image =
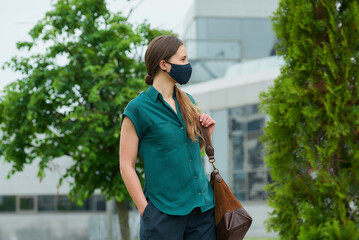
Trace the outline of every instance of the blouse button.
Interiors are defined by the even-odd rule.
[[[181,127],[182,130],[185,128]]]

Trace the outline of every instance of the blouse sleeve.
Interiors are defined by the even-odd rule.
[[[141,139],[142,137],[141,119],[139,114],[138,107],[134,104],[135,103],[131,100],[127,105],[124,110],[123,115],[122,113],[121,125],[122,127],[122,123],[125,115],[126,116],[132,121],[132,122],[135,128],[138,138]]]

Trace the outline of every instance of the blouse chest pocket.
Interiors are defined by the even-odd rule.
[[[179,132],[180,127],[173,123],[169,121],[164,121],[166,122],[154,123],[154,124],[150,126],[150,134],[154,144],[157,149],[160,150],[167,152],[175,148],[177,144],[178,145],[181,138],[180,133],[182,132]]]

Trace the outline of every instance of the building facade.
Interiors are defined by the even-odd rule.
[[[73,163],[69,157],[62,157],[54,160],[49,164],[52,170],[46,169],[45,171],[46,177],[41,180],[36,176],[39,161],[36,158],[31,165],[26,165],[21,173],[20,171],[7,180],[7,175],[11,170],[11,165],[5,162],[0,157],[0,240],[62,240],[66,239],[77,240],[106,240],[111,231],[113,239],[120,239],[120,233],[118,217],[116,211],[116,206],[113,201],[107,201],[97,189],[93,195],[86,200],[81,207],[76,205],[67,195],[70,190],[69,179],[64,180],[62,187],[57,187],[59,178],[65,173],[66,168],[70,167]],[[138,228],[139,218],[137,210],[131,210],[129,218],[131,229],[131,237],[135,239],[138,235]]]
[[[193,70],[191,81],[193,83],[211,80],[223,77],[228,67],[236,63],[266,57],[273,55],[273,47],[276,40],[275,36],[271,28],[271,23],[269,17],[276,8],[279,0],[253,0],[249,1],[241,0],[227,0],[223,1],[209,0],[194,0],[193,5],[187,14],[185,25],[185,30],[182,37],[184,41]]]

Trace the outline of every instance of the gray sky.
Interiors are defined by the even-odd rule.
[[[5,61],[9,61],[14,55],[25,55],[16,49],[16,41],[30,40],[28,33],[31,28],[36,24],[36,22],[44,17],[45,13],[51,9],[51,0],[0,0],[0,65],[1,67]],[[107,0],[109,10],[113,12],[122,11],[126,16],[130,9],[140,3],[136,9],[131,15],[129,21],[135,24],[143,22],[146,18],[153,27],[158,27],[164,29],[169,29],[177,33],[181,36],[183,29],[183,24],[188,10],[191,6],[193,0],[165,0],[133,0],[129,2],[125,0]],[[19,75],[9,69],[2,70],[0,67],[0,91],[9,83],[17,79]]]

